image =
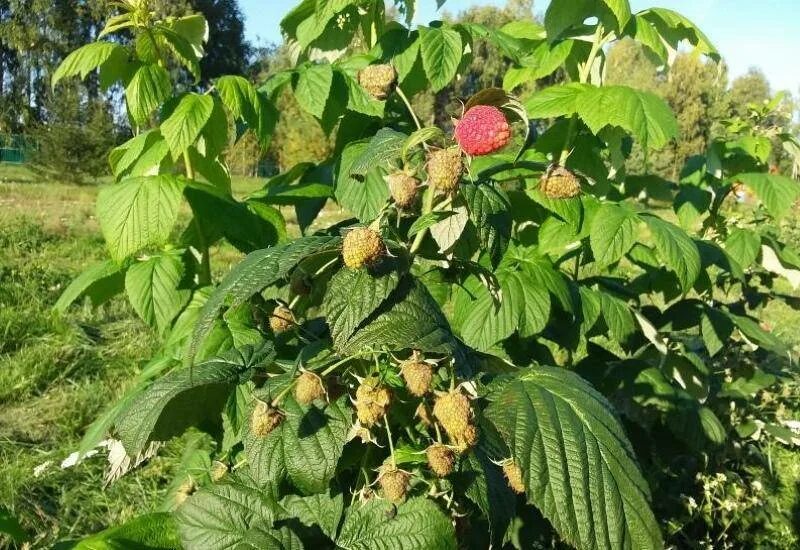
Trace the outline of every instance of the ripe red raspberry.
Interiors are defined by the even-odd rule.
[[[509,142],[511,135],[510,127],[505,116],[499,108],[487,105],[478,105],[469,109],[457,123],[455,129],[455,138],[462,150],[470,155],[476,156],[489,154],[502,148]]]

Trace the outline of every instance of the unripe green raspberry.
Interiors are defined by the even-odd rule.
[[[307,405],[318,399],[322,399],[327,395],[321,378],[317,375],[311,372],[303,372],[298,378],[297,382],[294,389],[294,394],[297,401],[302,404]]]
[[[278,304],[275,308],[270,316],[269,322],[271,330],[275,333],[279,334],[287,331],[294,326],[294,318],[291,310],[285,306]]]
[[[401,364],[401,374],[406,382],[406,386],[411,394],[418,397],[425,395],[430,390],[433,373],[432,365],[421,360],[413,358]]]
[[[381,100],[385,100],[393,90],[396,83],[397,77],[395,69],[389,64],[368,65],[358,73],[358,80],[360,85],[372,96],[376,99]]]
[[[347,267],[353,269],[358,269],[365,266],[369,267],[376,264],[385,254],[385,246],[381,237],[378,232],[368,227],[357,227],[346,234],[343,240],[342,253],[344,262]]]
[[[453,470],[455,459],[455,453],[448,447],[440,443],[436,443],[427,448],[426,452],[429,468],[439,477],[444,477],[450,474]]]
[[[357,387],[355,404],[358,420],[364,426],[369,427],[380,421],[385,415],[391,400],[391,393],[386,387],[378,385],[377,381],[373,380],[365,380]]]
[[[502,463],[502,468],[510,488],[517,494],[521,494],[525,492],[525,486],[521,469],[513,460],[509,459]]]
[[[380,468],[378,480],[380,486],[384,497],[394,503],[401,503],[405,498],[408,490],[411,475],[407,472],[390,465],[385,465]]]
[[[461,151],[457,146],[445,149],[438,150],[429,155],[427,169],[430,184],[435,188],[443,191],[447,193],[454,191],[457,187],[460,180],[463,169]]]
[[[258,437],[265,437],[275,429],[282,421],[284,417],[283,413],[279,410],[273,407],[267,403],[259,400],[256,404],[250,418],[250,428],[252,433]]]
[[[550,169],[542,176],[539,187],[543,194],[549,198],[554,199],[564,199],[576,197],[580,194],[581,190],[580,180],[573,172],[561,166],[557,166]]]
[[[403,171],[399,171],[389,175],[386,178],[391,195],[396,205],[401,209],[409,209],[414,206],[418,196],[419,182],[415,177]]]

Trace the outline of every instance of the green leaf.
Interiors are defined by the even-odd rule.
[[[565,40],[553,45],[545,41],[538,45],[531,53],[520,60],[521,68],[511,68],[506,74],[503,80],[503,89],[510,91],[522,84],[543,78],[551,74],[561,67],[569,56],[575,43],[571,40]]]
[[[590,129],[596,134],[606,126],[614,126],[619,127],[633,134],[641,143],[644,148],[660,149],[673,138],[677,137],[678,129],[677,122],[668,104],[662,99],[654,94],[624,86],[606,86],[588,90],[581,94],[576,101],[577,112]]]
[[[366,320],[351,338],[336,350],[343,354],[353,354],[369,348],[396,351],[407,349],[416,349],[429,352],[453,353],[457,346],[447,320],[438,305],[424,285],[409,277],[405,277],[382,307]]]
[[[700,328],[702,337],[709,354],[712,357],[724,348],[733,331],[733,324],[730,319],[722,312],[712,308],[708,307],[703,310]]]
[[[51,81],[52,88],[54,89],[58,82],[64,78],[80,75],[80,79],[85,79],[88,74],[98,68],[111,58],[115,53],[120,54],[125,54],[125,48],[121,45],[109,42],[94,42],[85,45],[71,52],[61,63],[53,74]]]
[[[170,175],[155,176],[129,178],[118,184],[106,186],[99,192],[97,202],[97,212],[102,232],[112,258],[119,262],[147,247],[166,244],[177,218],[184,184],[182,180]]]
[[[242,303],[254,294],[285,277],[303,259],[313,254],[336,251],[342,241],[339,237],[321,236],[310,236],[251,253],[246,258],[230,271],[204,305],[198,318],[188,353],[188,359],[193,358],[201,341],[210,331],[219,312],[227,300],[231,300],[231,307]]]
[[[169,75],[165,69],[156,64],[144,64],[137,69],[126,86],[125,95],[129,113],[134,122],[139,125],[144,125],[148,122],[153,111],[161,105],[170,95],[172,91],[172,85]]]
[[[70,305],[83,296],[88,296],[94,306],[98,306],[124,290],[124,283],[125,269],[112,260],[106,260],[89,268],[76,277],[63,292],[54,306],[54,310],[64,313]]]
[[[161,132],[169,146],[174,158],[178,158],[191,145],[196,141],[211,117],[214,107],[214,98],[208,95],[193,93],[188,93],[182,97],[172,113],[161,125]]]
[[[612,13],[616,21],[616,29],[621,30],[625,28],[631,17],[631,8],[628,0],[601,0]]]
[[[700,254],[694,242],[682,229],[651,214],[640,214],[640,218],[648,225],[657,251],[662,260],[676,274],[684,292],[688,292],[701,272]]]
[[[627,253],[639,237],[637,233],[637,226],[639,221],[635,214],[627,208],[613,203],[603,203],[592,221],[590,232],[590,245],[597,265],[601,267],[610,265],[615,263]]]
[[[117,181],[127,177],[154,175],[167,171],[161,169],[171,165],[172,160],[169,156],[169,147],[158,129],[154,129],[139,134],[124,144],[112,150],[108,158]]]
[[[267,343],[257,349],[247,347],[241,350],[233,350],[219,357],[208,360],[191,368],[179,368],[158,379],[142,393],[136,396],[130,405],[117,420],[115,425],[128,456],[135,457],[152,441],[166,441],[194,425],[211,432],[218,431],[221,426],[221,412],[230,393],[248,370],[256,366],[270,364],[275,355],[271,343]]]
[[[254,486],[251,480],[241,477],[226,476],[223,481],[202,488],[188,499],[179,509],[176,514],[181,540],[185,548],[201,548],[211,550],[219,550],[236,548],[248,538],[247,531],[255,527],[264,529],[271,534],[275,533],[270,528],[275,521],[282,518],[284,514],[280,506],[270,490],[263,490]]]
[[[161,512],[148,514],[134,518],[119,526],[110,528],[82,540],[73,548],[77,550],[117,550],[130,549],[153,550],[171,550],[181,548],[181,543],[175,520],[171,514]]]
[[[788,352],[788,348],[784,342],[773,334],[761,328],[758,321],[750,317],[729,313],[727,314],[739,330],[747,339],[769,351],[781,355],[786,355]]]
[[[329,97],[333,80],[333,67],[329,64],[326,63],[304,66],[297,69],[298,77],[294,89],[295,97],[298,103],[304,110],[318,119],[322,119]]]
[[[706,36],[687,18],[675,11],[663,8],[650,8],[637,14],[637,20],[641,18],[651,23],[658,33],[671,47],[673,51],[677,51],[681,41],[688,40],[701,53],[703,53],[716,60],[720,59],[719,53]]]
[[[410,151],[417,146],[438,138],[444,136],[444,132],[438,127],[433,126],[419,129],[415,131],[409,136],[406,139],[401,148],[401,155],[404,160],[407,160]]]
[[[594,89],[591,85],[573,82],[548,87],[531,95],[524,103],[528,115],[531,119],[556,117],[576,113],[578,101],[583,94]]]
[[[369,146],[367,142],[362,141],[349,144],[344,150],[338,165],[334,192],[338,202],[353,213],[362,222],[369,223],[376,217],[389,198],[390,194],[381,170],[377,167],[370,168],[365,177],[353,176],[353,166]]]
[[[756,260],[761,249],[761,241],[758,235],[753,230],[749,230],[737,228],[730,228],[728,237],[725,241],[724,249],[743,269],[749,268]]]
[[[420,49],[423,66],[430,82],[431,87],[434,92],[438,92],[450,83],[456,75],[463,53],[463,49],[461,35],[456,31],[448,27],[420,29],[421,36],[420,43]]]
[[[319,526],[323,533],[331,539],[335,541],[340,521],[344,512],[344,500],[341,494],[331,497],[327,494],[319,494],[305,497],[296,495],[287,495],[280,503],[283,508],[287,510],[290,516],[295,517],[303,524],[310,527]]]
[[[449,211],[433,211],[423,215],[416,219],[409,229],[408,234],[409,238],[414,236],[420,232],[431,227],[448,218],[456,214],[457,213],[451,210]]]
[[[708,210],[712,201],[712,196],[710,192],[693,185],[683,185],[675,199],[673,208],[677,215],[681,226],[688,231],[693,230],[698,221]]]
[[[641,549],[664,548],[661,533],[650,507],[649,489],[639,470],[633,450],[611,405],[582,378],[564,369],[549,367],[537,367],[500,384],[488,396],[490,403],[484,414],[496,427],[511,451],[512,457],[522,470],[528,500],[538,508],[565,541],[579,548],[627,547]]]
[[[188,302],[191,294],[190,290],[180,288],[185,269],[181,256],[183,251],[172,251],[148,258],[144,261],[133,264],[128,270],[125,279],[125,287],[131,304],[136,312],[149,326],[154,327],[162,334],[168,329],[172,321]]]
[[[342,71],[337,72],[344,78],[348,91],[347,109],[351,111],[373,117],[381,118],[384,114],[385,105],[385,101],[375,99],[361,86],[357,80],[348,74]]]
[[[416,497],[396,506],[383,499],[372,499],[362,504],[357,503],[348,509],[336,545],[343,550],[373,550],[378,548],[385,550],[453,550],[457,548],[454,529],[450,521],[433,501],[423,497]],[[391,520],[387,520],[387,512],[393,515]]]
[[[192,44],[183,36],[165,24],[156,26],[154,32],[157,32],[178,60],[193,76],[195,85],[199,82],[201,74],[200,60],[203,54],[202,48],[198,48]]]
[[[512,226],[511,205],[508,197],[497,182],[490,180],[476,182],[463,182],[460,188],[468,209],[470,218],[478,230],[478,237],[483,247],[489,251],[493,265],[497,265],[505,253],[511,236]]]
[[[321,409],[314,404],[306,406],[298,404],[293,397],[287,397],[282,406],[286,416],[281,425],[280,436],[282,441],[284,461],[287,474],[294,486],[304,494],[313,494],[325,491],[333,478],[352,423],[352,409],[345,403],[349,397],[345,396]]]
[[[592,14],[595,4],[595,0],[554,0],[550,2],[545,14],[544,24],[547,31],[547,37],[549,41],[553,41],[559,38],[570,28],[581,23]]]
[[[616,341],[624,343],[635,331],[637,325],[632,311],[626,302],[610,294],[600,291],[596,291],[599,294],[602,314],[611,335]]]
[[[381,128],[370,140],[366,148],[355,160],[350,169],[350,175],[365,176],[371,168],[396,159],[400,158],[403,145],[408,137],[407,135],[388,128]]]
[[[345,268],[337,272],[331,279],[323,301],[323,309],[335,347],[342,347],[360,326],[362,322],[375,312],[398,286],[400,278],[397,272],[390,268],[378,273],[365,269],[354,270]]]
[[[236,547],[237,550],[303,550],[304,546],[297,534],[288,527],[281,527],[278,529],[268,529],[259,525],[260,526],[250,528],[244,535],[241,542]]]
[[[258,138],[261,146],[266,148],[277,121],[278,114],[276,109],[266,95],[259,93],[251,83],[241,76],[222,76],[215,82],[215,86],[225,106],[233,116],[245,122],[249,128],[253,130]]]
[[[800,183],[786,176],[763,173],[747,173],[736,176],[737,180],[745,185],[753,191],[771,214],[779,219],[791,210],[794,203],[800,196]]]

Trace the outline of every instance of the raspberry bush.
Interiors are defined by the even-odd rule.
[[[96,304],[121,291],[163,344],[159,354],[145,362],[136,385],[89,428],[80,452],[85,455],[110,435],[114,476],[146,466],[162,442],[194,429],[209,434],[210,446],[191,450],[164,504],[142,503],[142,516],[85,540],[86,547],[403,549],[532,547],[535,542],[587,548],[660,548],[675,534],[667,486],[719,450],[747,441],[753,432],[732,429],[725,410],[783,377],[788,349],[756,321],[761,304],[782,297],[770,289],[774,278],[800,269],[800,257],[776,238],[775,223],[800,195],[797,182],[767,170],[763,135],[733,136],[690,159],[677,183],[624,169],[634,141],[645,151],[663,147],[677,134],[676,122],[666,103],[648,92],[603,84],[605,45],[630,36],[666,65],[681,41],[714,59],[716,50],[693,24],[675,12],[657,7],[632,14],[628,0],[552,1],[542,24],[516,21],[498,30],[473,23],[411,27],[415,2],[396,0],[406,22],[386,21],[383,0],[303,0],[281,23],[298,57],[296,67],[273,74],[257,87],[238,75],[224,76],[204,91],[172,80],[181,70],[197,80],[208,28],[201,15],[155,21],[147,0],[120,0],[99,38],[68,56],[52,81],[98,72],[101,85],[123,87],[135,137],[109,154],[116,182],[101,191],[96,209],[110,258],[76,278],[57,304],[60,310],[86,295]],[[243,198],[232,196],[224,152],[248,127],[266,147],[280,115],[274,101],[286,91],[336,139],[331,157],[321,165],[301,164],[267,181],[263,189]],[[459,76],[478,40],[492,41],[513,64],[500,88],[483,89],[453,114],[455,128],[422,127],[411,106],[414,93],[441,90]],[[213,278],[214,245],[225,239],[246,256],[220,280]],[[728,197],[735,184],[753,190],[759,203],[731,218]],[[517,99],[513,90],[559,70],[568,80]],[[331,200],[352,214],[349,220],[327,228],[314,221]],[[300,235],[290,236],[279,208],[294,206]],[[732,351],[750,359],[731,365]]]

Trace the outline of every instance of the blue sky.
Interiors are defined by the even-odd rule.
[[[774,90],[787,89],[796,96],[800,94],[800,0],[630,0],[635,11],[654,6],[666,7],[681,12],[703,29],[728,62],[732,78],[742,74],[752,66],[760,66],[771,82]],[[246,33],[251,40],[280,41],[279,21],[299,0],[238,0],[246,18]],[[442,9],[455,13],[474,5],[503,5],[506,0],[447,0]],[[437,18],[436,0],[417,0],[417,12],[416,23],[424,23]],[[543,13],[549,3],[545,0],[535,0],[534,9],[535,13]]]

